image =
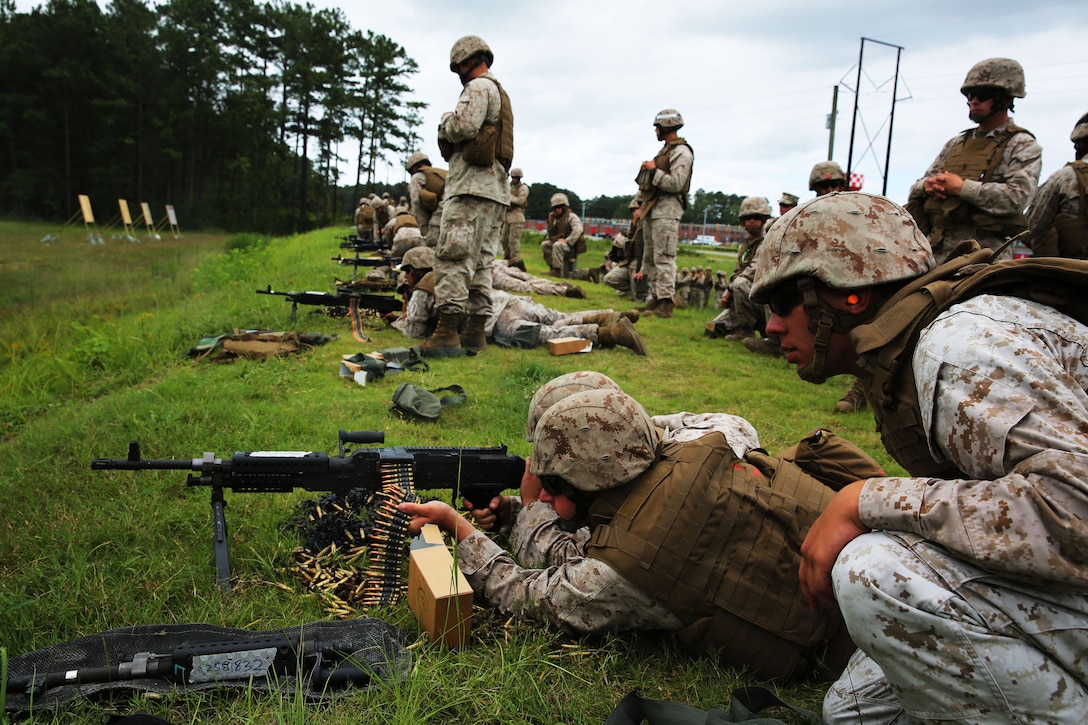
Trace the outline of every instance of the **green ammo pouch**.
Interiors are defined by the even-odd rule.
[[[468,398],[462,387],[457,385],[428,390],[416,385],[408,383],[402,383],[397,388],[392,396],[393,405],[390,410],[399,414],[403,417],[410,417],[428,420],[435,420],[439,418],[442,408],[462,402]],[[448,392],[452,393],[440,397],[436,393]]]

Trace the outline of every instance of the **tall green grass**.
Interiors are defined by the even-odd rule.
[[[561,357],[537,350],[489,348],[477,357],[433,360],[429,372],[405,373],[359,386],[337,375],[341,355],[409,344],[398,332],[375,323],[365,344],[352,339],[346,320],[299,312],[298,329],[338,336],[335,340],[294,357],[220,364],[192,361],[186,353],[200,338],[239,328],[290,329],[290,305],[281,298],[254,294],[257,288],[330,290],[339,269],[328,259],[338,253],[337,228],[281,239],[188,234],[181,240],[89,246],[81,234],[68,233],[52,244],[39,241],[49,229],[0,221],[0,428],[3,432],[0,529],[0,648],[10,656],[109,628],[148,623],[199,622],[264,630],[327,618],[320,604],[286,569],[296,540],[283,529],[298,501],[311,495],[228,495],[227,515],[236,589],[225,597],[215,587],[209,490],[185,488],[183,473],[91,472],[92,457],[123,458],[130,440],[140,440],[146,458],[187,458],[245,450],[335,450],[337,428],[385,431],[387,445],[508,445],[518,455],[530,454],[523,427],[529,399],[542,382],[569,370],[592,368],[611,376],[653,413],[727,410],[754,422],[767,450],[781,449],[822,424],[858,442],[893,472],[866,413],[839,417],[830,411],[851,381],[841,379],[820,387],[803,384],[783,361],[754,356],[738,344],[704,338],[703,326],[714,310],[681,309],[671,321],[645,317],[637,326],[651,352],[645,359],[621,348]],[[401,626],[415,642],[412,677],[316,709],[292,697],[196,695],[116,701],[108,709],[152,711],[173,722],[240,723],[601,722],[627,690],[710,708],[725,703],[734,687],[759,681],[746,673],[722,669],[710,658],[692,658],[652,632],[570,639],[533,622],[506,621],[490,610],[477,610],[472,645],[458,652],[428,644],[404,603],[369,614]],[[467,389],[468,401],[445,410],[437,423],[402,420],[389,411],[393,389],[403,380],[433,388],[456,383]],[[603,285],[586,284],[589,299],[541,298],[547,305],[566,310],[627,306]],[[34,715],[35,723],[75,723],[97,718],[102,704],[78,703],[61,711]],[[785,698],[818,708],[820,687],[806,684],[780,690]],[[729,260],[685,250],[678,263],[728,268]],[[523,249],[531,271],[541,274],[546,267],[530,240]],[[607,243],[591,242],[586,260],[601,259]]]

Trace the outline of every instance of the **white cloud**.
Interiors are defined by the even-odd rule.
[[[600,2],[476,2],[469,6],[430,0],[404,0],[379,17],[361,4],[340,5],[355,27],[371,29],[400,43],[421,67],[411,82],[419,99],[429,103],[422,131],[426,152],[437,153],[433,135],[440,115],[455,104],[460,85],[448,68],[449,46],[463,34],[480,34],[496,52],[495,73],[511,95],[516,117],[516,160],[530,184],[536,179],[569,188],[585,198],[633,193],[636,167],[659,149],[652,130],[652,116],[663,107],[679,108],[687,121],[682,133],[696,149],[693,187],[776,199],[783,190],[808,198],[807,178],[810,167],[827,156],[829,135],[825,127],[835,84],[855,85],[861,37],[902,47],[887,194],[899,202],[948,138],[970,125],[958,88],[969,67],[984,57],[1015,57],[1026,68],[1028,97],[1017,104],[1016,122],[1034,131],[1044,149],[1044,178],[1072,158],[1068,135],[1076,118],[1088,109],[1088,51],[1083,41],[1088,20],[1079,2],[958,4],[925,0],[907,3],[801,2],[782,0],[745,4],[698,0]],[[866,191],[880,191],[895,66],[895,50],[866,41],[860,115],[854,141],[854,169],[866,174]],[[854,93],[841,87],[834,157],[845,167],[854,107]]]

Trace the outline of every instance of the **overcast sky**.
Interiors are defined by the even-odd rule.
[[[767,197],[773,204],[784,190],[808,199],[807,180],[811,166],[829,156],[828,118],[835,86],[840,86],[833,158],[847,169],[856,97],[859,101],[853,144],[852,169],[865,175],[864,191],[880,193],[887,173],[887,195],[900,203],[948,138],[969,126],[966,103],[958,90],[969,68],[982,58],[1013,57],[1025,67],[1028,97],[1016,102],[1015,122],[1033,132],[1044,149],[1043,180],[1073,157],[1069,135],[1076,119],[1088,109],[1088,10],[1083,0],[956,2],[945,0],[878,1],[724,0],[508,0],[496,1],[398,0],[392,3],[310,0],[317,7],[340,7],[354,28],[373,31],[397,41],[419,65],[419,73],[408,80],[417,100],[429,103],[420,132],[424,150],[440,165],[435,133],[441,114],[455,106],[461,85],[448,68],[450,47],[457,38],[471,33],[483,37],[495,53],[493,71],[511,97],[515,116],[515,164],[524,170],[526,182],[547,181],[586,197],[633,194],[638,165],[660,149],[651,124],[656,112],[668,106],[680,110],[687,124],[681,132],[695,151],[692,189]],[[405,177],[399,161],[381,170],[379,181],[398,182]],[[37,0],[16,0],[21,11],[40,4]],[[890,164],[886,164],[889,125],[892,129]],[[860,85],[858,69],[863,36],[865,41]],[[350,156],[355,144],[348,142],[340,152]],[[352,183],[355,174],[346,170],[342,181]],[[892,103],[898,53],[898,87]]]
[[[681,133],[696,152],[692,188],[768,197],[773,204],[784,190],[808,199],[807,178],[813,164],[828,157],[829,133],[826,125],[835,85],[840,86],[833,158],[847,168],[855,97],[861,98],[854,139],[853,170],[865,174],[864,191],[881,192],[890,123],[893,129],[887,195],[900,203],[948,138],[969,126],[966,103],[958,90],[968,69],[981,58],[1013,57],[1025,67],[1028,97],[1016,102],[1015,122],[1035,133],[1044,150],[1043,180],[1073,157],[1069,135],[1076,119],[1088,109],[1088,11],[1083,0],[995,1],[983,4],[927,0],[888,2],[766,0],[755,2],[712,0],[473,1],[407,0],[383,4],[311,0],[318,7],[341,7],[355,28],[372,30],[401,44],[421,69],[410,81],[418,100],[428,103],[421,132],[425,151],[441,164],[435,137],[440,113],[454,108],[461,86],[448,68],[450,47],[457,38],[471,33],[485,38],[496,56],[493,71],[511,97],[515,116],[515,164],[524,170],[526,182],[547,181],[586,197],[633,194],[637,166],[659,150],[651,122],[658,109],[675,107],[687,122]],[[891,119],[897,49],[900,45],[897,99]],[[865,41],[860,96],[855,95],[863,36]],[[383,171],[390,183],[404,178],[400,168]]]

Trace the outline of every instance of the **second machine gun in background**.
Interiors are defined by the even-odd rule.
[[[297,489],[345,494],[352,489],[381,490],[385,481],[393,478],[411,490],[451,490],[454,503],[458,497],[466,499],[476,508],[484,508],[501,491],[519,488],[524,471],[524,459],[507,451],[506,446],[475,448],[443,447],[400,447],[345,449],[345,444],[384,443],[384,433],[365,431],[350,432],[339,430],[339,455],[314,452],[271,451],[239,452],[228,458],[217,458],[212,452],[189,460],[154,460],[142,458],[138,441],[130,443],[127,459],[92,459],[91,470],[187,470],[199,472],[187,476],[187,486],[206,486],[211,488],[217,580],[221,590],[231,590],[231,570],[228,550],[223,491],[227,489],[237,493],[286,493]]]
[[[403,311],[403,302],[392,296],[359,292],[349,292],[329,293],[314,291],[275,291],[269,285],[265,290],[255,290],[259,294],[275,295],[282,296],[292,303],[291,317],[292,325],[296,323],[298,305],[310,305],[329,308],[344,308],[344,315],[353,301],[360,308],[370,309],[380,313],[399,312]]]

